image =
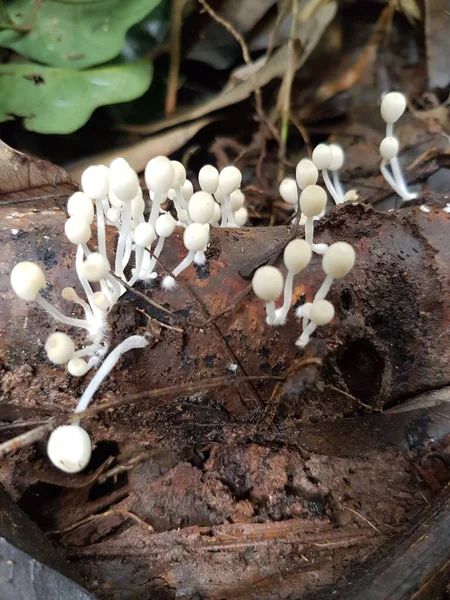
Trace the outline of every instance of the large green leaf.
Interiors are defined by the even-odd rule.
[[[127,30],[145,17],[159,4],[161,0],[44,0],[37,13],[30,31],[25,33],[9,29],[0,32],[0,46],[8,47],[29,58],[44,64],[62,68],[84,68],[111,60],[120,53],[124,45]],[[34,0],[13,0],[5,4],[10,21],[17,26],[27,24],[32,14]],[[11,25],[7,23],[1,23],[3,27]]]
[[[146,60],[141,62],[97,68],[84,71],[57,69],[30,64],[19,64],[12,63],[0,65],[0,121],[10,120],[16,116],[25,118],[24,123],[27,129],[41,133],[52,133],[65,134],[74,132],[87,121],[95,108],[104,105],[132,100],[143,94],[150,87],[153,71],[152,65]]]

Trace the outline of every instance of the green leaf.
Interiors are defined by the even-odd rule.
[[[32,64],[18,64],[12,63],[0,65],[0,121],[10,120],[16,116],[25,118],[24,123],[28,130],[44,133],[68,134],[76,130],[86,123],[94,110],[100,106],[132,100],[142,95],[150,85],[153,73],[153,66],[147,61],[110,66],[81,71],[49,68]]]
[[[85,68],[111,60],[119,54],[124,46],[126,33],[129,28],[143,19],[159,4],[161,0],[45,0],[41,5],[31,25],[31,30],[25,33],[16,31],[11,28],[0,32],[0,46],[8,47],[33,60],[51,66],[63,68]],[[13,0],[7,4],[9,19],[17,26],[30,24],[35,0]]]

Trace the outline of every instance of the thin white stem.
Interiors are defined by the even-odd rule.
[[[91,328],[87,320],[83,320],[69,317],[60,312],[59,310],[54,307],[46,300],[42,296],[38,295],[36,298],[36,302],[47,312],[55,319],[69,326],[74,327],[82,328],[88,330]]]
[[[390,163],[392,170],[393,177],[398,188],[402,193],[397,191],[398,195],[400,195],[404,201],[410,200],[416,198],[418,194],[409,192],[408,187],[402,172],[398,156],[396,156],[390,160]],[[386,137],[394,137],[394,126],[391,122],[386,125]]]
[[[327,169],[323,169],[322,171],[322,175],[325,185],[327,188],[335,203],[335,204],[339,204],[342,202],[330,179]]]
[[[280,322],[280,324],[284,323],[289,310],[291,306],[293,289],[294,274],[292,271],[288,271],[285,281],[284,289],[284,293],[283,304],[281,308],[276,311],[277,315],[276,320]]]
[[[102,201],[97,199],[95,203],[96,203],[97,228],[98,246],[99,252],[107,259],[106,248],[106,244],[105,221],[105,217],[103,208]]]
[[[157,244],[153,253],[153,257],[151,259],[148,267],[144,275],[144,277],[148,277],[152,273],[158,259],[161,253],[164,246],[165,241],[166,237],[160,237],[158,240]]]
[[[144,247],[138,246],[140,247],[137,247],[135,252],[136,262],[134,273],[134,274],[130,280],[129,279],[128,285],[132,287],[136,282],[139,278],[142,266],[143,259],[145,251]]]
[[[301,348],[304,348],[308,343],[312,334],[315,330],[317,326],[317,325],[312,322],[310,322],[296,342],[296,345]]]
[[[333,171],[332,174],[332,181],[335,189],[340,199],[340,203],[344,202],[344,197],[345,193],[342,184],[340,180],[339,173],[338,171]]]
[[[101,350],[103,351],[103,355],[106,351],[106,347],[101,344],[93,344],[79,350],[75,352],[73,357],[76,358],[82,358],[86,356],[89,356],[98,352]]]
[[[305,240],[312,248],[313,246],[314,221],[313,217],[306,217],[305,230]]]
[[[128,264],[131,257],[132,250],[133,246],[133,241],[130,233],[127,239],[124,253],[122,261],[122,268],[125,269]]]
[[[194,259],[196,253],[194,250],[190,250],[187,255],[176,268],[172,271],[172,275],[176,278],[179,274],[191,265]]]
[[[205,252],[203,251],[198,251],[200,252],[196,252],[194,259],[194,264],[198,265],[202,265],[205,264],[206,260]]]
[[[409,199],[409,194],[405,192],[403,188],[399,186],[389,171],[386,160],[382,160],[380,167],[380,170],[383,176],[386,181],[394,191],[396,193],[404,200]],[[392,160],[391,163],[392,165]]]
[[[126,243],[129,236],[130,229],[131,215],[131,202],[127,202],[124,206],[121,214],[122,218],[122,225],[120,229],[119,236],[116,253],[115,262],[115,272],[118,277],[122,277],[123,273],[123,258],[126,247]]]
[[[126,339],[113,350],[107,357],[98,371],[90,382],[80,399],[75,409],[75,413],[83,412],[88,406],[91,399],[101,384],[115,366],[122,355],[132,349],[143,348],[148,344],[147,340],[142,336],[135,335]]]
[[[182,210],[183,209],[188,212],[188,203],[183,196],[180,189],[176,189],[175,192],[176,199]],[[174,202],[175,204],[175,199]]]
[[[321,286],[314,297],[313,303],[314,301],[325,299],[331,287],[334,280],[334,279],[331,275],[327,275],[324,280]]]
[[[236,227],[236,224],[234,219],[234,215],[232,210],[231,203],[230,194],[224,194],[224,202],[222,206],[223,211],[224,215],[222,216],[222,221],[221,226]],[[225,225],[224,222],[224,217],[225,215]]]
[[[273,302],[267,302],[265,306],[267,316],[266,321],[268,325],[272,325],[275,323],[276,319],[275,302],[271,301]]]
[[[92,313],[95,314],[96,308],[93,302],[93,291],[89,283],[86,278],[82,274],[82,266],[84,258],[84,255],[88,256],[90,252],[86,245],[84,244],[82,245],[78,245],[76,254],[75,263],[75,267],[78,278],[82,286],[89,304],[91,308]]]
[[[162,199],[161,194],[157,194],[155,193],[152,203],[151,211],[148,222],[155,228],[156,222],[158,218],[160,211],[160,206],[162,203]]]

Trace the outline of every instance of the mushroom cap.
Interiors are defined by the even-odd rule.
[[[107,297],[104,293],[100,291],[96,291],[93,295],[93,302],[95,306],[101,310],[105,311],[109,309],[111,305]]]
[[[38,264],[28,261],[23,261],[15,265],[11,272],[10,279],[13,290],[18,297],[26,301],[34,301],[42,288],[44,288],[46,283],[45,279],[45,275],[42,269]]]
[[[379,148],[380,154],[384,160],[390,160],[395,157],[398,153],[399,149],[399,143],[397,138],[391,136],[389,137],[385,137],[382,141]]]
[[[233,166],[228,166],[221,170],[219,177],[219,187],[221,191],[225,194],[230,194],[241,186],[242,178],[242,173],[237,167]]]
[[[143,217],[145,209],[145,202],[143,198],[142,190],[140,188],[137,194],[131,201],[131,214],[134,219],[138,219]]]
[[[309,317],[312,322],[316,325],[321,326],[325,325],[331,322],[335,314],[335,310],[333,305],[328,300],[322,299],[324,300],[318,300],[312,303],[309,313]]]
[[[317,168],[311,160],[306,158],[300,160],[296,167],[296,179],[298,187],[302,190],[306,188],[307,186],[316,184],[318,177],[319,173]]]
[[[244,206],[245,200],[245,196],[241,190],[239,189],[238,189],[233,192],[232,192],[230,196],[231,208],[234,213]]]
[[[67,362],[72,359],[75,352],[75,345],[72,339],[66,334],[62,332],[55,332],[50,334],[46,341],[44,348],[49,361],[57,365],[65,364]]]
[[[125,203],[132,201],[139,193],[140,189],[138,176],[134,169],[125,162],[125,163],[113,161],[110,168],[109,175],[109,182],[110,190],[119,201]]]
[[[397,92],[388,92],[384,97],[381,104],[380,110],[382,119],[388,124],[394,124],[402,116],[405,111],[406,107],[406,98],[403,93]]]
[[[337,171],[341,169],[344,163],[345,155],[342,147],[338,144],[330,144],[329,147],[331,154],[332,159],[329,168],[332,171]]]
[[[267,265],[256,270],[252,280],[252,287],[255,295],[266,302],[272,302],[278,299],[282,293],[284,282],[282,273],[275,267]]]
[[[298,194],[297,185],[296,181],[292,178],[286,178],[281,181],[279,188],[279,192],[282,199],[287,203],[293,206],[298,206]]]
[[[192,251],[200,251],[205,250],[209,240],[209,232],[205,225],[200,223],[192,223],[186,228],[184,232],[183,237],[184,244],[187,250]]]
[[[70,375],[77,377],[80,377],[86,374],[89,369],[88,363],[82,358],[77,357],[71,359],[67,364],[67,369]]]
[[[50,460],[57,468],[67,473],[76,473],[81,471],[88,465],[91,455],[91,441],[89,436],[86,431],[77,425],[63,425],[56,428],[50,435],[47,445],[47,453]]]
[[[312,156],[312,160],[317,169],[319,170],[329,169],[332,162],[332,154],[329,146],[322,143],[317,146],[313,151]]]
[[[66,236],[72,244],[86,244],[89,240],[91,236],[91,230],[89,225],[87,221],[82,218],[76,217],[70,217],[65,223],[64,229]]]
[[[94,217],[94,206],[92,200],[83,192],[79,191],[74,193],[68,200],[67,205],[67,210],[70,217],[75,217],[82,218],[90,224],[92,224]]]
[[[310,246],[304,239],[295,239],[288,243],[284,251],[284,255],[283,257],[286,268],[292,273],[296,274],[304,270],[309,263],[312,257],[312,251]]]
[[[217,169],[212,165],[205,165],[200,169],[198,177],[199,183],[202,190],[211,194],[215,194],[218,188],[219,182],[219,173]]]
[[[244,207],[242,207],[234,213],[234,219],[236,224],[240,227],[244,226],[246,223],[248,219],[248,210]]]
[[[106,277],[110,270],[110,266],[109,262],[106,257],[101,254],[97,252],[92,252],[86,259],[83,263],[81,267],[81,274],[90,282],[97,282]]]
[[[186,180],[186,170],[182,163],[173,159],[171,162],[174,170],[174,176],[171,187],[174,189],[178,189],[182,187]]]
[[[166,156],[157,156],[149,161],[145,169],[145,181],[148,189],[158,194],[167,194],[168,190],[172,187],[175,176],[175,170],[171,161]]]
[[[325,209],[327,201],[327,195],[324,189],[315,184],[307,187],[300,193],[300,208],[302,213],[307,217],[313,217],[318,215]]]
[[[337,242],[330,245],[330,246],[325,253],[322,260],[322,267],[325,273],[330,276],[337,279],[341,278],[347,275],[353,267],[355,262],[356,257],[355,252],[352,246],[346,242]]]
[[[193,185],[191,181],[186,179],[186,180],[181,188],[181,191],[182,195],[186,202],[188,202],[192,196],[194,192]]]
[[[216,202],[214,204],[214,212],[213,216],[210,221],[211,224],[219,224],[219,223],[221,219],[221,215],[222,213],[220,205]]]
[[[155,229],[150,223],[146,222],[142,222],[137,225],[134,231],[134,240],[137,246],[142,247],[152,246],[151,245],[155,239],[156,235]]]
[[[81,186],[84,193],[92,200],[100,200],[106,197],[108,193],[109,184],[107,175],[103,166],[89,166],[83,173],[81,177]]]
[[[202,191],[200,191],[193,194],[189,201],[188,208],[189,216],[191,220],[197,223],[205,224],[209,222],[214,215],[214,209],[215,202],[213,196],[209,193]]]

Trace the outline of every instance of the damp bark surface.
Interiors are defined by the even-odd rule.
[[[22,509],[56,542],[98,598],[142,599],[146,598],[263,599],[300,598],[336,581],[411,524],[449,480],[448,408],[414,406],[406,413],[384,412],[401,407],[408,400],[450,384],[449,305],[450,248],[448,234],[450,217],[439,201],[428,200],[429,214],[414,206],[383,214],[364,204],[344,205],[330,211],[317,228],[317,242],[345,240],[354,245],[358,259],[352,274],[334,284],[329,297],[337,309],[332,325],[319,331],[303,355],[295,349],[300,329],[292,313],[285,328],[267,328],[263,307],[248,288],[253,271],[263,263],[280,265],[284,245],[296,232],[284,227],[213,231],[207,267],[186,270],[173,294],[143,284],[138,290],[158,304],[159,308],[127,291],[108,320],[112,346],[132,333],[150,333],[149,347],[126,354],[96,395],[94,404],[118,401],[122,397],[172,385],[228,376],[229,385],[211,390],[145,399],[98,413],[84,423],[96,445],[88,472],[75,476],[64,475],[47,464],[44,439],[0,461],[0,478]],[[59,295],[63,287],[76,284],[70,268],[75,250],[63,237],[64,213],[56,203],[43,206],[4,205],[0,209],[2,255],[0,276],[1,442],[26,427],[69,415],[86,384],[47,362],[41,347],[56,325],[38,307],[18,301],[10,291],[8,276],[13,263],[26,259],[40,261],[49,284],[44,294],[64,312],[73,310]],[[324,277],[318,257],[294,286],[294,305],[311,300]],[[167,246],[159,271],[172,269],[183,255],[180,231]],[[285,381],[229,383],[245,375],[283,377]],[[111,248],[116,238],[111,230],[108,240]]]

